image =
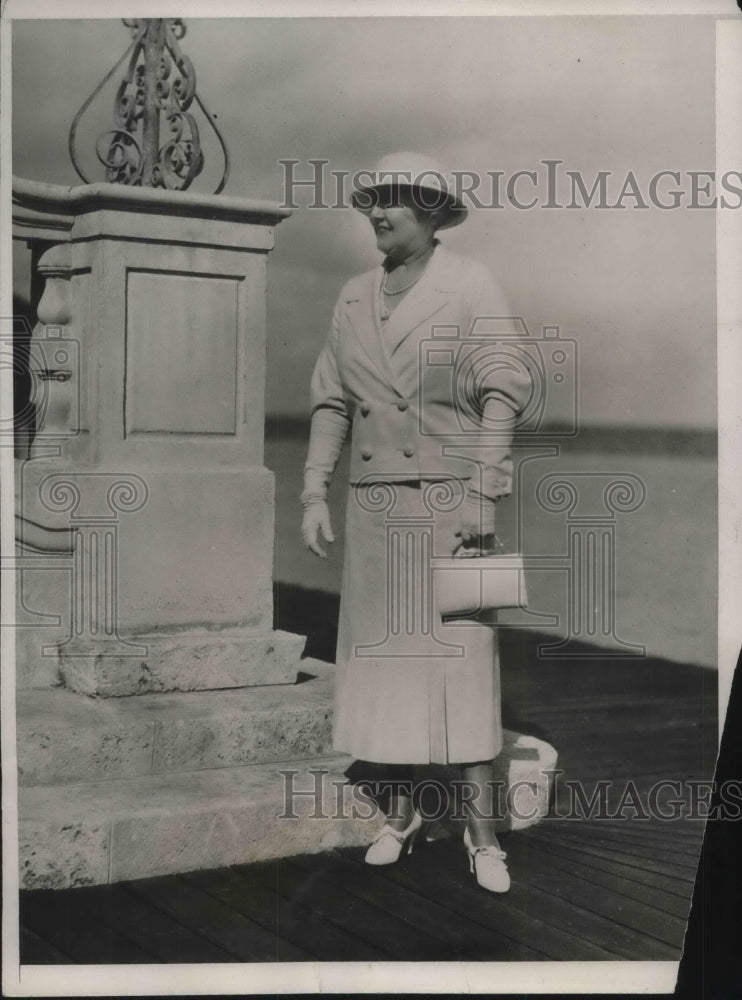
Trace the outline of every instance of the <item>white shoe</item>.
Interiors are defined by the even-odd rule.
[[[407,846],[407,854],[411,854],[413,849],[416,838],[422,826],[423,821],[419,813],[415,812],[412,821],[406,830],[395,830],[386,823],[380,833],[368,849],[365,856],[365,862],[374,865],[384,865],[391,864],[397,861],[405,845]]]
[[[469,855],[470,871],[475,874],[478,884],[488,891],[503,893],[510,889],[511,881],[505,862],[506,853],[495,845],[473,846],[468,826],[464,834],[464,844]]]

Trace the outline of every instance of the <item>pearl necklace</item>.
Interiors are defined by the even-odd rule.
[[[425,267],[412,281],[396,290],[391,291],[386,288],[386,281],[388,276],[388,272],[385,272],[382,282],[381,290],[383,294],[391,296],[398,295],[412,287],[420,280],[425,270]]]
[[[386,283],[388,272],[385,271],[381,284],[380,291],[380,316],[382,320],[386,320],[390,317],[391,312],[384,304],[384,295],[391,296],[398,295],[410,289],[420,280],[427,269],[429,263],[432,258],[432,252],[424,267],[421,271],[412,281],[398,289],[390,291],[386,288]]]

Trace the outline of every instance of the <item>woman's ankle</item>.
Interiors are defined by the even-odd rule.
[[[474,847],[482,847],[491,846],[500,847],[492,822],[473,822],[470,817],[467,823],[467,827],[469,832],[469,836]]]
[[[390,802],[389,808],[387,812],[387,824],[396,830],[404,830],[408,828],[414,817],[415,812],[411,798],[406,796],[393,796]]]

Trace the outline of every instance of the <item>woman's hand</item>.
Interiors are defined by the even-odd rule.
[[[324,559],[328,558],[327,554],[318,541],[320,530],[324,539],[330,543],[334,542],[334,537],[331,525],[329,509],[326,501],[317,501],[308,505],[305,509],[302,525],[302,535],[305,545],[316,555]]]
[[[482,535],[463,527],[454,534],[459,540],[453,552],[454,556],[458,558],[474,558],[496,554],[495,532]]]
[[[460,558],[475,558],[495,554],[496,549],[495,528],[495,503],[469,490],[462,505],[461,526],[455,535],[459,540],[453,551],[453,555]]]

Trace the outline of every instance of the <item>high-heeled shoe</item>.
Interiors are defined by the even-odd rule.
[[[412,853],[415,841],[423,824],[423,820],[419,813],[415,812],[412,820],[406,830],[396,830],[386,823],[365,854],[365,862],[374,865],[384,865],[391,864],[397,861],[406,845],[408,855]]]
[[[470,865],[470,872],[475,874],[478,884],[485,889],[493,892],[504,893],[510,889],[511,881],[507,868],[504,862],[507,854],[495,845],[473,846],[468,826],[464,834],[464,844],[468,853]]]

